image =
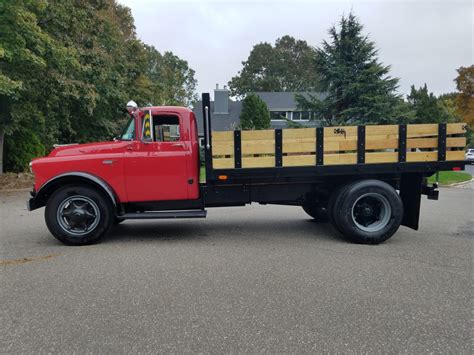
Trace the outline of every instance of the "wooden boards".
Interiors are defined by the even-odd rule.
[[[316,128],[285,129],[281,130],[238,131],[237,136],[234,131],[212,132],[213,168],[218,169],[226,169],[238,167],[245,168],[263,168],[279,166],[287,167],[298,166],[355,164],[363,162],[367,164],[400,162],[400,155],[407,162],[414,162],[437,161],[441,157],[446,160],[464,160],[463,148],[466,144],[466,125],[462,123],[450,123],[445,125],[433,124],[416,124],[403,126],[395,125],[365,126],[365,130],[360,131],[357,126],[324,127],[319,135],[321,142],[317,141],[318,134]],[[442,152],[438,152],[439,141],[443,143]],[[403,143],[400,139],[400,129],[404,129],[402,137]],[[322,145],[318,154],[318,144]],[[400,148],[404,154],[399,153]],[[442,132],[441,139],[438,135]]]

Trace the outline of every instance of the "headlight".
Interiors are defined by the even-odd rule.
[[[30,173],[33,173],[32,166],[32,162],[29,162],[29,169]]]

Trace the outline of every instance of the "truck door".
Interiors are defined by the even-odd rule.
[[[147,113],[143,120],[142,141],[132,141],[124,153],[125,167],[125,182],[129,202],[173,200],[179,200],[188,199],[187,164],[187,148],[184,139],[182,119],[179,115],[173,114],[153,115],[152,120]]]

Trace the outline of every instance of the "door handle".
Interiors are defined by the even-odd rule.
[[[130,151],[131,150],[133,150],[133,146],[134,145],[130,144],[125,148]]]
[[[177,146],[181,147],[184,147],[184,143],[173,143],[172,146],[179,147]]]

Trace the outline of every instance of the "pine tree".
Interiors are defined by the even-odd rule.
[[[264,101],[260,97],[255,94],[248,94],[243,101],[242,110],[240,117],[241,125],[242,130],[257,130],[266,129],[270,128],[270,114],[268,109]]]
[[[347,17],[343,16],[340,21],[338,27],[334,26],[329,29],[330,41],[324,41],[321,47],[316,50],[315,69],[321,76],[321,90],[329,95],[322,101],[312,97],[306,99],[300,95],[296,96],[301,108],[313,111],[326,120],[328,124],[356,123],[390,123],[401,119],[405,113],[401,110],[400,99],[396,92],[398,79],[388,76],[390,68],[379,63],[374,42],[370,41],[368,37],[362,33],[363,26],[354,14],[350,13]]]

